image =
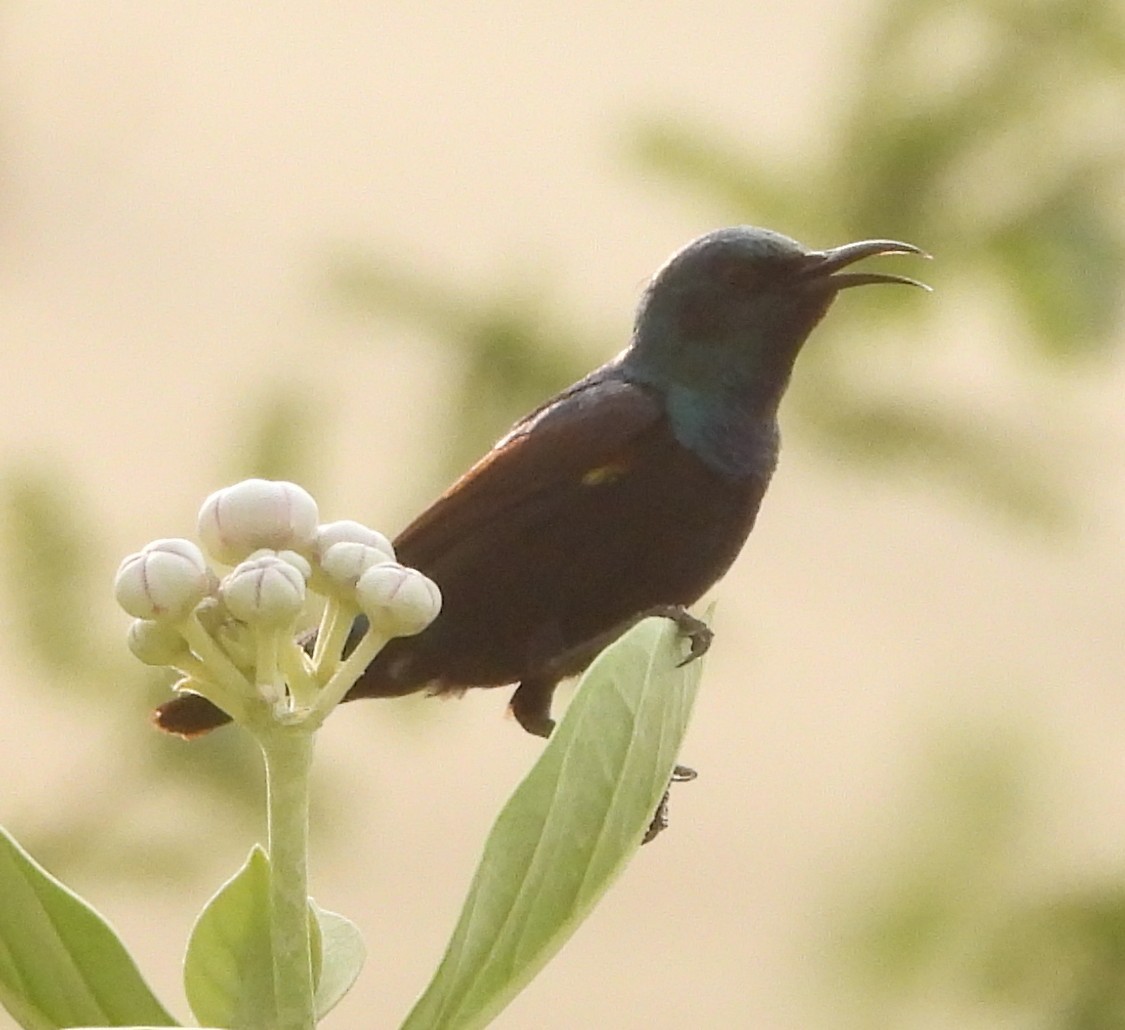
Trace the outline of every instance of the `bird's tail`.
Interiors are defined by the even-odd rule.
[[[171,700],[161,705],[153,711],[152,720],[155,726],[162,731],[189,739],[196,738],[231,721],[231,717],[225,712],[204,696],[190,692],[183,692]]]

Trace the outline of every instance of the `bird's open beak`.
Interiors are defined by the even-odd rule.
[[[906,277],[892,274],[861,272],[843,273],[839,271],[867,257],[888,254],[915,254],[929,259],[929,254],[914,245],[893,240],[869,240],[851,243],[827,250],[809,253],[802,277],[828,283],[836,290],[867,284],[890,283],[909,285],[929,291],[930,287],[919,281]]]

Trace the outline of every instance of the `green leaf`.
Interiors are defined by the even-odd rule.
[[[22,1028],[32,1030],[89,1025],[127,1026],[145,1023],[154,1026],[179,1026],[152,994],[122,942],[100,914],[37,864],[4,830],[0,831],[0,1001]]]
[[[276,1023],[276,1005],[274,997],[269,905],[270,871],[268,858],[261,846],[254,846],[244,866],[208,901],[192,929],[184,965],[185,992],[193,1013],[200,1022],[246,1030],[267,1030]]]
[[[484,1027],[560,948],[633,856],[666,789],[687,724],[701,672],[698,660],[680,668],[685,646],[674,624],[664,619],[646,619],[600,656],[588,670],[570,707],[539,759],[504,807],[491,832],[458,923],[437,973],[404,1023],[403,1030]]]
[[[245,1030],[268,1030],[277,1024],[270,931],[270,866],[268,856],[260,846],[255,846],[241,869],[208,902],[192,930],[184,965],[185,991],[194,1015],[202,1022]],[[318,1019],[331,1010],[353,985],[366,954],[358,929],[347,918],[321,909],[309,898],[311,944]]]
[[[319,927],[321,966],[320,976],[316,983],[315,1005],[318,1019],[324,1017],[342,998],[353,985],[362,967],[366,954],[364,943],[358,927],[343,916],[320,908],[310,898],[310,906]]]

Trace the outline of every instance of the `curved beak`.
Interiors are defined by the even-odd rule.
[[[930,255],[916,246],[904,242],[889,240],[867,240],[851,243],[823,251],[814,251],[807,255],[801,278],[827,283],[837,290],[860,285],[883,283],[904,284],[930,291],[931,287],[914,279],[893,274],[862,272],[839,272],[864,258],[887,254],[915,254],[928,259]]]

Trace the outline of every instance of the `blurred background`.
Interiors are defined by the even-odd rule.
[[[177,966],[194,914],[262,832],[257,754],[232,731],[189,745],[151,732],[146,712],[168,689],[129,657],[109,586],[119,558],[157,536],[190,535],[205,493],[248,474],[295,478],[317,495],[324,518],[355,517],[393,534],[518,415],[623,347],[644,281],[684,241],[724,223],[764,224],[820,247],[873,236],[906,239],[934,253],[933,265],[891,258],[879,266],[926,278],[937,292],[862,290],[843,296],[802,357],[783,411],[784,458],[748,547],[717,593],[717,633],[685,758],[701,778],[675,792],[671,831],[642,853],[590,921],[497,1023],[498,1028],[1125,1027],[1125,323],[1125,7],[1113,0],[870,0],[854,3],[652,5],[620,0],[583,9],[560,3],[243,5],[6,0],[0,6],[0,571],[4,713],[0,723],[0,818],[37,856],[112,918],[164,999],[186,1019]],[[320,739],[313,881],[317,901],[358,921],[370,948],[362,979],[326,1026],[395,1027],[439,960],[491,820],[540,747],[505,716],[507,690],[446,702],[422,699],[360,704],[334,716]]]

